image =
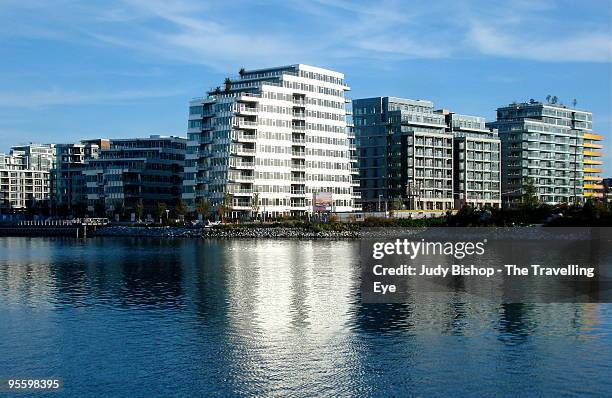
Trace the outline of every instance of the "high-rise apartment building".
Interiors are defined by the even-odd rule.
[[[599,143],[603,137],[592,133],[592,113],[571,108],[561,105],[531,101],[527,103],[515,103],[497,109],[497,120],[486,125],[498,129],[502,144],[502,191],[504,203],[512,206],[520,203],[528,185],[532,183],[541,202],[551,204],[583,202],[584,198],[601,196],[601,147]]]
[[[90,159],[97,159],[99,155],[99,151],[110,149],[110,144],[109,140],[102,139],[88,140],[73,144],[55,144],[56,156],[56,166],[52,173],[52,203],[54,210],[57,214],[79,214],[85,212],[87,204],[87,188],[85,182],[85,178],[84,171],[86,167],[86,161]]]
[[[390,201],[401,200],[405,208],[412,210],[447,210],[453,208],[453,137],[446,129],[445,115],[434,112],[432,101],[404,99],[393,97],[375,97],[353,100],[353,115],[359,159],[361,200],[365,210],[384,210]]]
[[[0,154],[0,212],[20,212],[30,208],[48,205],[50,194],[50,170],[55,162],[53,145],[30,144],[12,147],[9,154]]]
[[[150,212],[156,203],[165,203],[168,207],[176,205],[181,197],[183,172],[186,144],[186,140],[182,138],[153,135],[148,138],[118,139],[111,139],[109,148],[99,150],[98,157],[85,160],[86,166],[84,172],[87,190],[88,212],[112,211],[120,207],[134,212],[137,203],[142,204],[145,210]]]
[[[438,113],[445,115],[446,119],[447,130],[453,137],[453,178],[455,205],[457,209],[467,205],[478,208],[491,207],[501,207],[501,144],[497,131],[486,127],[485,117],[462,115],[443,110],[438,111]]]
[[[249,217],[257,213],[272,216],[308,214],[318,210],[349,212],[355,208],[353,173],[357,173],[353,137],[348,127],[345,92],[349,89],[342,73],[307,65],[296,65],[241,71],[239,76],[226,79],[224,86],[209,92],[207,97],[190,101],[188,137],[183,197],[192,209],[200,200],[208,200],[214,208],[221,205],[230,206],[233,218]]]

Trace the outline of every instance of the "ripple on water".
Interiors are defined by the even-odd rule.
[[[408,395],[503,396],[520,388],[523,395],[542,396],[574,395],[609,396],[612,306],[608,304],[496,304],[458,292],[396,304],[382,305],[361,304],[359,296],[358,242],[345,241],[217,241],[95,238],[84,243],[66,239],[0,238],[0,353],[0,373],[10,375],[58,375],[66,381],[66,390],[77,396],[99,396],[101,391],[113,396],[206,395],[231,396],[404,396]]]

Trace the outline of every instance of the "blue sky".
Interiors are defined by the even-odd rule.
[[[386,95],[433,100],[436,106],[493,119],[496,106],[532,98],[542,100],[550,93],[568,104],[575,98],[579,107],[593,111],[595,130],[606,136],[607,176],[612,175],[612,49],[611,4],[609,0],[569,1],[529,0],[497,1],[344,1],[340,0],[218,1],[115,0],[107,1],[0,1],[0,151],[6,151],[12,145],[28,142],[72,142],[83,138],[144,136],[152,133],[186,135],[188,100],[221,83],[226,75],[235,75],[240,67],[250,68],[298,63],[308,63],[345,72],[353,98]]]

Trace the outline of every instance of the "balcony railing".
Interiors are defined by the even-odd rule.
[[[255,166],[255,162],[234,161],[230,161],[229,166],[235,168],[254,168]]]
[[[229,177],[230,180],[237,181],[252,181],[254,180],[254,176],[252,175],[250,175],[230,174]]]
[[[257,113],[258,109],[255,107],[251,107],[241,106],[236,109],[236,113],[240,114],[244,114],[245,113],[250,114]]]
[[[244,153],[249,155],[252,156],[257,151],[254,149],[249,148],[245,148],[237,147],[239,148],[234,148],[234,152],[240,154],[240,153]]]
[[[239,134],[233,134],[232,136],[233,140],[238,141],[243,141],[252,142],[257,140],[257,136],[254,134],[243,134],[237,133]]]
[[[228,188],[228,193],[236,195],[237,194],[253,194],[254,192],[255,191],[251,188],[230,188],[229,190]]]

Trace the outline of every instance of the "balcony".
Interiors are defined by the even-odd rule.
[[[292,151],[292,157],[297,158],[302,158],[306,156],[306,152],[304,151]]]
[[[241,106],[237,108],[235,113],[239,115],[245,115],[249,116],[253,115],[257,115],[257,111],[258,111],[256,107],[253,107]]]
[[[237,148],[235,148],[233,152],[238,156],[254,156],[256,152],[257,151],[253,148],[249,148],[239,147]]]
[[[235,196],[249,196],[253,194],[254,192],[252,188],[231,188],[233,189],[229,189],[228,192],[229,193]]]
[[[260,94],[250,93],[243,93],[237,97],[237,100],[241,102],[254,103],[258,102],[259,101],[261,96]]]
[[[198,164],[197,166],[197,170],[200,171],[206,171],[210,169],[210,166],[207,164]]]
[[[292,112],[292,115],[293,119],[303,120],[307,117],[306,116],[305,112]]]
[[[585,148],[602,149],[604,145],[592,143],[588,142],[585,142],[584,145]]]
[[[297,131],[304,131],[306,130],[306,126],[304,125],[294,125],[296,124],[292,125],[292,130]]]
[[[232,139],[236,142],[248,142],[252,143],[256,142],[257,138],[256,134],[233,133],[232,135]]]
[[[604,188],[602,184],[584,184],[583,187],[585,189],[593,189],[600,190]]]
[[[232,159],[229,164],[230,168],[241,169],[251,169],[255,168],[255,162],[236,161]]]
[[[248,175],[234,174],[229,176],[229,181],[235,183],[251,183],[255,180],[253,175]]]
[[[239,118],[236,122],[235,127],[246,130],[256,130],[257,128],[258,123],[255,121],[251,121],[240,119]]]
[[[584,135],[584,139],[594,140],[599,141],[603,140],[603,136],[601,135],[589,133],[585,133]]]
[[[294,105],[303,106],[307,105],[305,99],[299,98],[293,98],[293,101],[292,101]]]

